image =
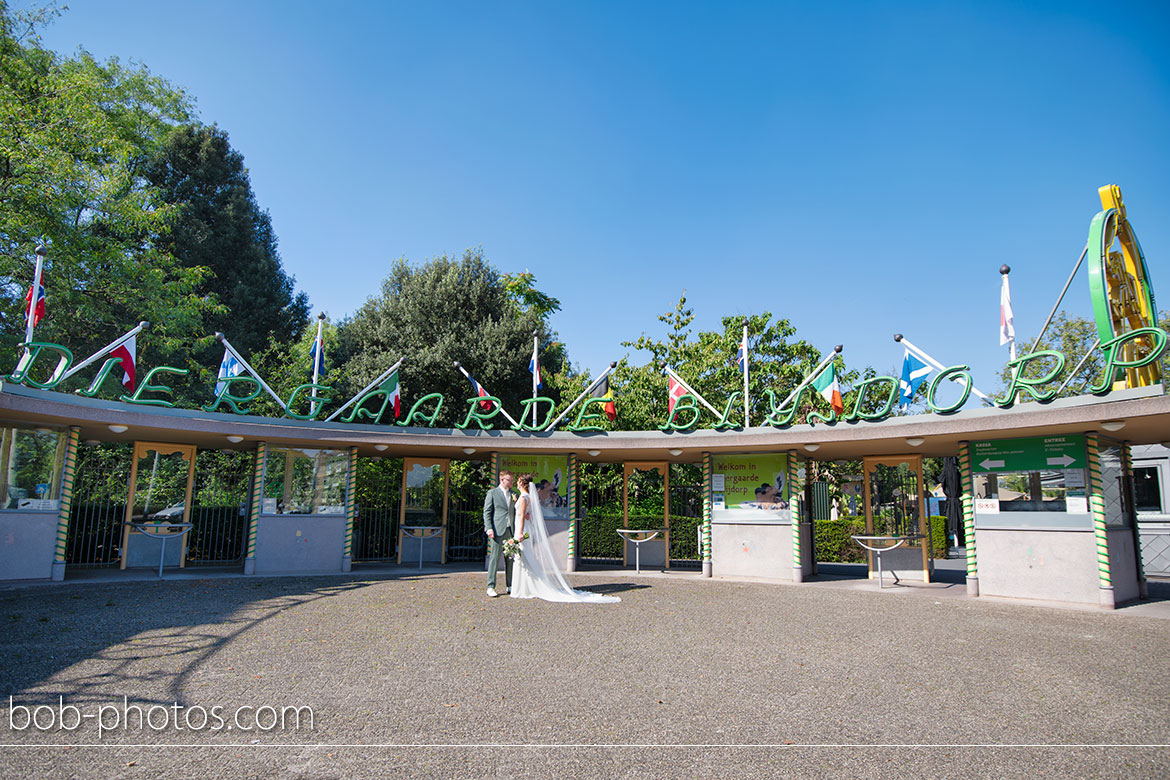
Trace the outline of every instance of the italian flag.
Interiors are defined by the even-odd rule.
[[[395,371],[380,385],[379,389],[387,393],[387,399],[393,402],[394,414],[396,419],[400,417],[401,406],[399,380],[397,371]]]
[[[844,408],[839,384],[836,377],[834,364],[830,362],[827,368],[812,382],[813,386],[838,414],[842,413]]]

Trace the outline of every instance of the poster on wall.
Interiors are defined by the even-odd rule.
[[[533,483],[536,487],[545,519],[569,519],[568,485],[569,461],[568,456],[554,455],[528,455],[508,454],[499,456],[500,469],[512,471],[516,477],[524,473],[533,474]]]
[[[713,502],[712,519],[716,522],[736,522],[766,520],[790,520],[787,477],[788,455],[783,453],[741,455],[717,455],[712,457],[712,484],[721,486]]]

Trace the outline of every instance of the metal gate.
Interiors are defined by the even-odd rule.
[[[487,551],[487,541],[483,525],[483,509],[485,493],[493,487],[493,477],[490,462],[482,461],[452,461],[450,465],[450,490],[448,513],[447,561],[483,561]]]
[[[699,537],[701,532],[704,486],[702,480],[702,467],[696,464],[671,464],[670,469],[670,543],[671,567],[699,567],[701,563],[701,543]]]
[[[72,568],[103,568],[118,567],[121,557],[121,543],[133,449],[132,444],[96,444],[79,448],[77,471],[66,546],[66,565]]]
[[[397,560],[398,527],[401,501],[403,460],[399,458],[359,458],[355,482],[355,494],[357,505],[357,515],[354,528],[353,561],[388,562]]]
[[[578,534],[578,555],[582,562],[618,564],[622,563],[623,541],[616,531],[622,527],[623,510],[622,505],[623,464],[609,463],[581,463],[579,467],[579,504],[581,512]]]
[[[193,526],[189,534],[186,558],[187,565],[242,565],[245,554],[254,452],[226,450],[200,450],[197,454],[191,520]]]

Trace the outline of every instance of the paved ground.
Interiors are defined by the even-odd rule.
[[[961,597],[959,585],[876,590],[872,583],[827,578],[814,586],[701,579],[692,573],[646,574],[593,572],[574,576],[575,584],[622,596],[618,605],[564,605],[483,597],[481,572],[450,570],[431,573],[404,569],[349,576],[90,581],[0,589],[3,660],[0,670],[0,777],[248,778],[519,777],[1166,777],[1170,769],[1170,607],[1163,601],[1114,612],[1059,609]],[[12,729],[9,693],[19,705],[74,704],[80,713],[122,719],[123,695],[165,726],[158,731],[133,725],[99,734],[92,717],[72,731]],[[237,707],[312,707],[312,727],[244,731],[225,728]],[[216,730],[214,706],[227,722]]]

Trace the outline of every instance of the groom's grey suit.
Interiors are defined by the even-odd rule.
[[[494,538],[489,538],[489,552],[487,588],[495,589],[503,542],[512,537],[515,506],[510,496],[498,485],[486,494],[483,511],[485,535],[489,531],[494,532]],[[505,576],[506,584],[510,588],[512,576],[512,560],[505,557]]]

